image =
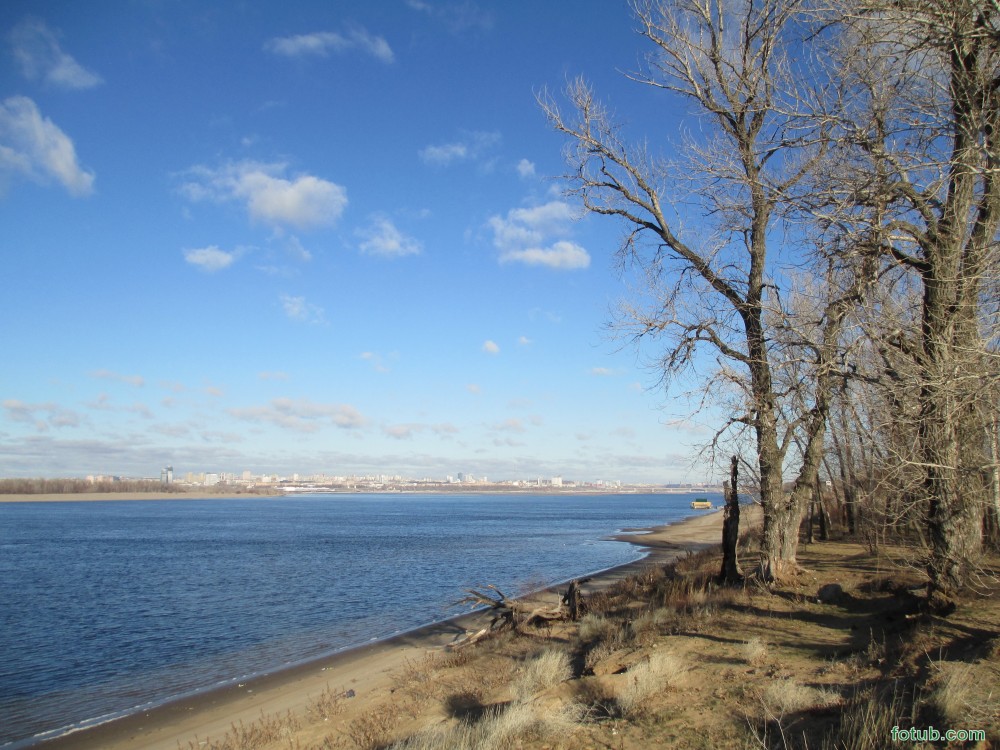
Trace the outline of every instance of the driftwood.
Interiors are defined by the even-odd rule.
[[[491,633],[507,629],[516,629],[522,626],[539,627],[546,626],[553,622],[580,619],[585,608],[580,585],[590,579],[571,581],[568,588],[557,605],[532,603],[510,598],[494,585],[487,585],[484,590],[468,589],[465,596],[456,603],[490,607],[493,616],[489,626],[469,634],[458,643],[452,644],[452,648],[459,648],[476,642]]]
[[[586,606],[582,596],[581,585],[591,580],[589,579],[575,580],[571,581],[567,590],[562,599],[562,604],[566,606],[570,620],[576,622],[582,617],[586,610]]]

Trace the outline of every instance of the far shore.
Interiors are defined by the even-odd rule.
[[[45,750],[138,750],[176,750],[189,747],[194,738],[221,738],[234,724],[255,722],[263,713],[267,715],[301,711],[326,689],[353,690],[354,700],[364,702],[392,686],[394,678],[407,663],[444,648],[488,623],[488,614],[477,612],[440,622],[390,638],[183,699],[94,727],[58,737],[37,745]],[[655,564],[664,564],[688,552],[720,544],[723,514],[716,510],[700,513],[673,524],[616,535],[614,539],[646,548],[649,553],[642,560],[592,574],[583,590],[592,591]],[[745,506],[740,525],[746,528],[761,522],[759,508]],[[554,586],[534,596],[555,598],[559,587]],[[181,495],[164,494],[165,499],[191,499]]]
[[[240,498],[245,499],[275,497],[284,496],[284,493],[277,489],[273,491],[248,492],[120,492],[45,493],[31,494],[0,494],[0,503],[47,502],[76,502],[154,500],[195,500]]]
[[[301,490],[289,491],[278,488],[267,488],[259,487],[252,490],[235,490],[191,489],[167,492],[105,492],[0,494],[0,503],[124,501],[244,499],[327,495],[331,496],[381,494],[406,495],[422,495],[438,493],[450,494],[517,495],[534,494],[574,496],[629,494],[645,493],[654,494],[716,494],[720,491],[716,488],[690,489],[679,489],[656,487],[636,489],[596,488],[499,487],[493,486],[477,487],[473,485],[442,490],[438,488],[428,489],[385,489]]]

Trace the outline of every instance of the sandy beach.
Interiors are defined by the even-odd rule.
[[[255,722],[263,714],[282,714],[287,711],[300,712],[327,688],[355,691],[353,700],[360,702],[392,689],[393,675],[408,663],[440,650],[489,621],[484,613],[474,613],[412,631],[389,639],[189,698],[50,740],[39,746],[47,749],[106,750],[170,750],[199,746],[195,738],[222,737],[234,724]],[[650,565],[661,564],[690,550],[698,550],[719,543],[723,516],[718,510],[693,516],[675,524],[617,535],[615,539],[644,547],[650,551],[645,559],[596,574],[584,587],[584,591],[593,590]],[[744,527],[759,520],[759,508],[745,510]],[[556,596],[551,590],[541,596]]]

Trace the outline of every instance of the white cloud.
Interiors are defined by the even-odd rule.
[[[14,422],[33,424],[39,432],[44,432],[50,427],[79,427],[81,420],[79,415],[73,411],[49,402],[33,404],[23,402],[17,399],[7,399],[0,403],[6,412],[7,419]]]
[[[466,385],[466,390],[473,395],[477,395],[481,393],[481,387],[477,384],[471,383]]]
[[[427,146],[419,152],[420,158],[427,163],[438,165],[446,165],[456,161],[465,159],[468,154],[468,149],[466,145],[459,143],[452,143],[438,146]]]
[[[94,401],[87,403],[88,408],[99,411],[114,412],[121,412],[137,414],[145,419],[153,419],[154,415],[146,405],[139,402],[135,402],[128,406],[119,406],[113,403],[107,393],[101,393]]]
[[[120,382],[137,387],[142,387],[146,383],[142,375],[126,375],[105,369],[100,369],[90,373],[91,377],[98,379]]]
[[[186,262],[206,272],[215,272],[229,267],[236,260],[236,253],[224,251],[213,245],[203,248],[184,251],[184,257]]]
[[[494,234],[494,244],[500,251],[500,263],[514,262],[563,270],[588,268],[591,257],[583,247],[566,239],[560,239],[545,246],[551,238],[568,234],[570,222],[576,217],[575,211],[565,201],[551,201],[545,204],[529,208],[511,209],[504,218],[498,215],[490,218],[488,223]]]
[[[44,22],[34,19],[27,19],[16,26],[9,34],[13,55],[19,64],[24,75],[29,80],[34,81],[41,80],[48,84],[69,89],[86,89],[99,85],[102,81],[101,77],[95,73],[84,68],[71,56],[62,50],[56,35]]]
[[[280,371],[263,371],[258,374],[259,379],[267,381],[285,381],[289,380],[289,376],[287,373]]]
[[[48,118],[43,118],[34,101],[22,95],[6,98],[0,105],[0,170],[19,173],[37,182],[45,183],[54,178],[74,196],[88,196],[93,191],[94,173],[85,170],[79,165],[72,140]]]
[[[590,370],[590,374],[600,377],[609,377],[615,375],[614,371],[608,368],[602,367],[595,367]]]
[[[460,35],[467,35],[471,32],[486,32],[492,29],[495,22],[493,10],[471,0],[462,0],[458,2],[437,2],[433,4],[420,0],[405,0],[406,5],[415,11],[424,13],[428,16],[442,22],[452,34]]]
[[[494,355],[500,353],[500,348],[495,342],[491,340],[486,340],[482,346],[482,351]]]
[[[514,418],[509,418],[494,426],[494,429],[501,431],[519,433],[524,433],[526,430],[521,420]]]
[[[383,431],[386,435],[395,439],[410,439],[414,434],[423,430],[425,426],[417,424],[401,424],[384,427]]]
[[[285,247],[286,253],[295,259],[304,262],[308,262],[312,260],[312,254],[302,244],[298,237],[292,235],[285,241]]]
[[[590,257],[586,250],[577,244],[567,241],[559,241],[547,248],[531,248],[507,251],[501,255],[501,262],[519,262],[527,265],[544,266],[555,269],[580,269],[587,268],[590,263]]]
[[[546,237],[566,232],[568,225],[577,215],[569,204],[563,201],[550,201],[548,203],[530,208],[511,209],[505,218],[498,216],[491,217],[488,223],[494,232],[494,243],[500,250],[508,250],[529,245],[541,244]]]
[[[286,225],[304,229],[332,224],[341,216],[348,202],[346,189],[332,182],[307,174],[300,174],[290,178],[286,177],[287,165],[283,163],[265,163],[245,161],[225,165],[217,169],[200,166],[187,170],[190,180],[181,186],[181,192],[191,200],[240,201],[245,203],[250,217],[277,227]]]
[[[330,404],[318,403],[305,399],[277,398],[264,406],[228,409],[228,414],[243,421],[270,423],[285,429],[308,433],[315,432],[325,426],[330,425],[344,429],[357,429],[366,425],[368,420],[355,407],[344,404]]]
[[[500,133],[476,131],[467,134],[458,141],[437,145],[429,145],[418,152],[420,159],[426,163],[437,166],[447,166],[455,162],[479,159],[502,140]]]
[[[317,323],[321,323],[325,322],[325,313],[322,307],[308,303],[304,296],[292,296],[283,294],[279,296],[286,316],[293,320],[304,322]]]
[[[527,159],[522,158],[517,165],[518,174],[523,178],[529,178],[535,176],[535,164]]]
[[[359,358],[372,364],[373,369],[377,372],[386,373],[390,371],[389,367],[384,364],[382,356],[374,352],[367,351],[358,356]]]
[[[384,216],[378,215],[372,217],[370,226],[357,230],[356,235],[363,239],[359,246],[363,253],[385,257],[400,257],[409,255],[418,254],[422,251],[422,244],[416,239],[404,234],[397,229],[390,219]]]
[[[390,425],[383,428],[383,433],[389,437],[400,440],[409,439],[418,433],[424,432],[428,430],[438,436],[446,438],[459,432],[458,428],[450,423],[431,424],[413,423]]]
[[[297,58],[313,56],[326,57],[332,52],[341,54],[358,51],[368,54],[385,63],[393,63],[394,54],[389,44],[383,37],[373,35],[361,27],[354,27],[345,34],[329,31],[282,37],[276,37],[267,41],[264,46],[266,50],[283,56]]]

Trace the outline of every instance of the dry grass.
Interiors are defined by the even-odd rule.
[[[824,708],[836,705],[842,701],[839,694],[827,688],[819,688],[801,684],[793,679],[780,679],[769,683],[764,690],[760,699],[767,716],[780,718],[788,714],[795,713],[818,707]]]
[[[584,671],[593,675],[599,664],[612,657],[619,649],[611,643],[601,643],[587,651],[584,657]]]
[[[242,722],[232,724],[230,729],[222,738],[215,740],[210,739],[200,740],[196,737],[189,745],[190,750],[261,750],[278,741],[289,740],[301,727],[299,720],[290,712],[283,714],[265,714],[262,711],[261,718],[249,724]]]
[[[768,646],[760,637],[754,636],[749,639],[743,644],[742,653],[744,659],[750,666],[757,667],[761,667],[766,663],[768,655]]]
[[[902,723],[901,718],[905,711],[905,700],[901,690],[895,689],[890,692],[878,693],[872,690],[859,691],[847,701],[835,726],[825,734],[820,745],[820,750],[878,750],[891,746],[892,728]]]
[[[638,646],[648,646],[652,645],[660,634],[660,625],[666,618],[661,615],[658,619],[655,612],[651,611],[646,611],[638,617],[631,621],[628,628],[628,637],[631,642]],[[658,612],[665,613],[665,610],[657,610]]]
[[[913,581],[895,577],[887,583],[883,568],[855,544],[827,543],[810,547],[799,556],[805,571],[774,586],[717,587],[712,580],[719,558],[704,554],[689,556],[675,568],[652,568],[586,599],[590,613],[578,623],[559,623],[548,629],[491,637],[468,647],[411,660],[399,667],[390,684],[350,702],[330,687],[310,702],[307,713],[313,726],[291,737],[275,716],[249,727],[237,726],[219,742],[191,744],[191,750],[452,750],[567,750],[578,747],[641,750],[651,747],[863,750],[890,747],[892,727],[987,728],[989,742],[1000,740],[1000,715],[996,710],[1000,681],[1000,640],[968,636],[1000,632],[1000,593],[963,604],[951,618],[930,621],[908,617],[903,594]],[[814,604],[816,589],[832,580],[852,593],[836,608]]]
[[[390,742],[393,732],[399,723],[401,716],[401,709],[394,703],[386,703],[371,708],[349,722],[344,733],[360,750],[378,750],[386,746]]]
[[[527,662],[523,670],[515,679],[511,686],[511,692],[515,701],[524,702],[530,699],[538,693],[548,690],[573,677],[569,656],[565,651],[551,649],[543,652]]]
[[[346,691],[342,689],[333,690],[328,684],[318,696],[309,700],[306,709],[306,715],[312,722],[325,722],[343,713],[346,709]]]
[[[1000,696],[994,692],[1000,676],[1000,667],[996,666],[949,662],[938,662],[932,666],[935,674],[931,681],[932,690],[929,696],[929,702],[951,726],[1000,730]],[[992,681],[985,672],[994,672]]]
[[[582,643],[587,644],[607,642],[620,637],[622,628],[619,623],[604,615],[589,613],[582,618],[578,625],[578,638]]]
[[[616,696],[617,704],[626,716],[638,716],[645,712],[651,699],[669,688],[683,685],[690,668],[677,656],[664,652],[654,652],[649,658],[638,663],[627,671],[624,685]]]
[[[555,736],[565,736],[578,729],[582,715],[578,708],[568,705],[542,708],[534,704],[520,703],[504,708],[495,708],[477,722],[465,721],[450,725],[439,725],[429,728],[391,746],[391,750],[511,750],[525,746],[524,742],[543,741]]]

